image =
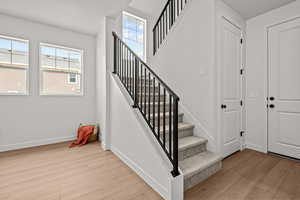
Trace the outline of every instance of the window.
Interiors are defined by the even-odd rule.
[[[126,44],[141,58],[146,61],[146,21],[143,19],[135,16],[126,12],[123,12],[123,39]]]
[[[40,91],[41,95],[82,95],[82,60],[83,52],[80,50],[63,47],[47,44],[40,44],[40,74],[41,78],[40,87]]]
[[[20,39],[3,36],[0,36],[0,94],[9,94],[24,95],[28,93],[28,74],[29,62],[28,64],[29,56],[29,41],[27,40]]]
[[[77,74],[75,73],[70,73],[69,76],[68,81],[69,79],[69,84],[76,84],[78,82],[77,79],[78,81]]]

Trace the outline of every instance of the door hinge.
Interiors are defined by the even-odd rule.
[[[245,132],[243,131],[241,131],[240,134],[241,137],[243,137]]]
[[[241,99],[240,104],[242,107],[243,105],[243,101]]]
[[[241,44],[243,44],[243,38],[241,38],[240,41]]]
[[[243,75],[244,73],[244,69],[240,69],[240,74]]]

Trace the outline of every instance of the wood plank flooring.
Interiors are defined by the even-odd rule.
[[[68,143],[62,143],[60,144],[50,145],[22,150],[0,153],[0,200],[162,200],[162,198],[154,191],[140,178],[111,152],[106,152],[102,150],[99,143],[95,143],[79,148],[68,149]],[[267,155],[250,150],[246,150],[235,154],[223,161],[223,169],[212,177],[189,190],[185,194],[185,200],[300,200],[300,163],[294,161],[271,155]]]
[[[245,150],[245,151],[237,153],[228,158],[223,161],[223,169],[219,172],[205,181],[187,191],[185,194],[185,200],[300,200],[300,163],[298,162],[272,155],[268,155],[250,150]]]
[[[161,200],[163,199],[130,169],[112,153],[103,151],[100,146],[100,143],[93,143],[83,147],[68,149],[68,143],[62,143],[60,144],[50,145],[22,150],[0,153],[0,200],[142,200]]]

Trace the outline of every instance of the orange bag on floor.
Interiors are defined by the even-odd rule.
[[[93,126],[83,126],[79,128],[78,127],[77,137],[77,141],[76,141],[69,145],[70,148],[76,146],[81,146],[86,144],[88,140],[89,136],[91,136],[93,134],[94,130],[95,127]]]

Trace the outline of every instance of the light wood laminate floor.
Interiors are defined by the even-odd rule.
[[[106,152],[102,150],[99,143],[93,143],[83,147],[68,149],[68,143],[62,143],[60,144],[50,145],[22,150],[0,153],[0,200],[161,200],[162,198],[155,192],[140,178],[114,155],[110,152]]]
[[[219,172],[205,181],[187,191],[185,194],[185,200],[300,200],[300,163],[298,162],[272,155],[268,155],[250,150],[245,150],[245,151],[237,153],[228,158],[223,161],[223,169]]]
[[[0,200],[161,200],[163,199],[111,152],[106,152],[102,150],[99,143],[95,143],[79,148],[68,149],[68,143],[62,143],[60,144],[50,145],[22,150],[0,153]],[[185,200],[300,200],[300,163],[276,156],[267,155],[250,150],[246,150],[235,154],[223,161],[223,169],[212,177],[189,190],[185,192]]]

